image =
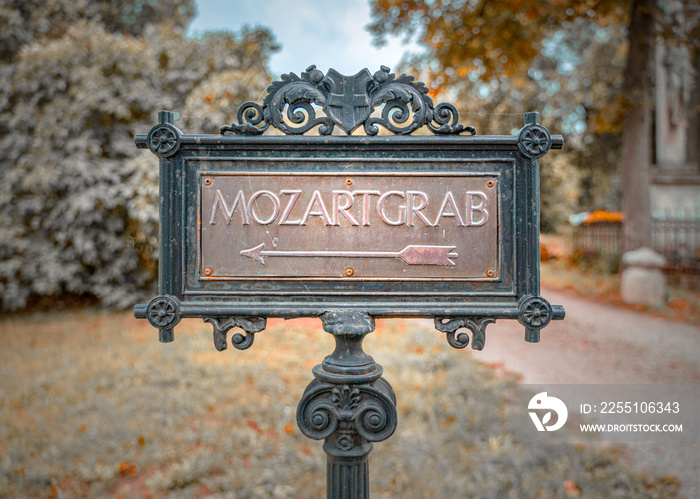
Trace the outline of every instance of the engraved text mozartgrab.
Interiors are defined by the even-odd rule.
[[[397,226],[403,225],[412,226],[419,222],[429,227],[438,227],[444,219],[449,219],[459,227],[484,225],[489,219],[488,197],[484,191],[467,191],[455,193],[448,189],[440,199],[431,200],[428,194],[419,190],[388,190],[384,193],[377,190],[334,190],[322,193],[319,189],[309,193],[299,189],[282,189],[276,192],[269,190],[259,190],[248,193],[240,189],[229,201],[221,190],[217,188],[208,223],[212,225],[222,221],[230,225],[233,219],[238,219],[243,226],[253,223],[264,225],[272,224],[305,226],[312,217],[319,217],[325,226],[338,226],[342,223],[358,226],[370,226],[373,220],[378,220],[388,225]]]

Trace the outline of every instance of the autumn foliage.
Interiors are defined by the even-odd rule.
[[[415,37],[429,52],[414,59],[420,62],[429,59],[430,77],[436,83],[455,83],[479,67],[480,78],[487,81],[502,76],[526,75],[534,60],[541,55],[545,48],[544,42],[556,31],[580,18],[586,18],[602,27],[623,23],[626,12],[626,3],[618,0],[592,0],[535,2],[527,0],[485,0],[475,1],[457,0],[438,2],[427,0],[371,0],[373,22],[368,28],[380,44],[388,34]]]

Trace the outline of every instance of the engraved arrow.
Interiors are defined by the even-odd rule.
[[[454,266],[455,262],[449,259],[458,257],[455,246],[431,246],[409,245],[399,252],[369,251],[309,251],[305,250],[293,251],[263,250],[265,242],[255,247],[240,251],[240,255],[249,257],[265,265],[264,257],[333,257],[356,258],[399,258],[409,265],[437,265]]]

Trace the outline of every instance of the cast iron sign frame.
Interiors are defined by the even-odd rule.
[[[222,128],[222,135],[184,135],[173,124],[173,113],[160,112],[160,122],[148,134],[135,137],[138,148],[150,148],[161,160],[160,175],[161,208],[159,297],[148,305],[136,306],[136,316],[149,318],[164,340],[172,339],[172,330],[180,317],[212,318],[234,316],[259,317],[286,317],[317,316],[328,310],[351,309],[382,317],[432,317],[443,323],[453,317],[518,319],[529,329],[528,337],[535,341],[539,330],[550,320],[563,317],[563,309],[549,306],[539,295],[539,158],[551,148],[561,148],[564,140],[538,124],[538,113],[527,113],[524,127],[514,136],[459,135],[463,130],[455,110],[439,106],[434,115],[449,109],[452,125],[445,119],[431,130],[440,133],[433,136],[372,136],[302,135],[313,125],[330,128],[328,118],[316,118],[309,94],[295,100],[288,94],[305,90],[315,99],[313,81],[323,81],[313,66],[300,78],[290,75],[272,85],[266,103],[272,108],[275,99],[289,106],[288,116],[296,119],[302,106],[307,112],[306,124],[298,129],[291,128],[279,112],[279,123],[286,136],[261,135],[250,121]],[[198,197],[205,174],[224,173],[338,175],[349,178],[380,172],[386,175],[455,175],[466,171],[473,175],[491,175],[498,178],[498,247],[500,268],[482,277],[459,281],[444,279],[416,281],[368,281],[359,276],[322,280],[288,278],[263,280],[208,280],[201,263]],[[407,92],[410,103],[433,108],[419,83],[404,75],[396,78],[384,68],[371,77],[366,69],[353,78],[367,84],[386,85],[381,98],[393,97],[397,90]],[[239,118],[262,117],[263,111],[255,103],[246,103],[239,109]],[[363,116],[368,132],[379,123],[396,132],[387,111],[385,119],[372,121],[367,110]],[[339,105],[341,94],[330,93],[340,119],[354,116]],[[353,131],[359,124],[351,121],[339,125],[346,131]],[[327,77],[330,81],[342,79],[333,69]],[[351,78],[345,76],[341,87],[352,87]],[[242,135],[223,135],[227,131],[237,131]],[[542,319],[529,320],[533,312]],[[482,340],[472,347],[484,346]]]
[[[425,85],[406,75],[396,76],[383,66],[374,75],[365,69],[348,78],[331,69],[326,75],[311,65],[300,77],[291,72],[269,86],[263,105],[248,101],[238,109],[238,122],[221,128],[220,135],[188,135],[174,126],[174,112],[160,111],[159,121],[147,135],[136,135],[136,147],[150,150],[160,158],[160,244],[159,295],[148,304],[135,305],[134,313],[158,329],[161,342],[174,341],[173,331],[181,318],[201,318],[212,324],[216,349],[227,349],[227,333],[236,326],[245,332],[232,335],[233,347],[248,349],[269,318],[320,317],[325,330],[336,336],[337,350],[314,369],[315,380],[309,385],[298,407],[297,420],[302,432],[312,438],[326,440],[329,497],[367,497],[367,459],[372,443],[390,437],[396,426],[395,397],[379,366],[361,349],[362,338],[374,329],[374,317],[431,317],[452,347],[483,349],[486,326],[498,319],[516,319],[525,326],[525,341],[538,342],[540,331],[553,319],[564,319],[564,307],[550,305],[539,293],[539,157],[563,146],[563,139],[539,124],[539,113],[526,113],[524,126],[513,136],[479,136],[474,128],[461,125],[454,105],[444,103],[434,106]],[[228,261],[220,245],[211,250],[203,239],[207,220],[214,226],[217,201],[231,220],[235,209],[205,190],[218,185],[231,185],[247,175],[263,186],[266,177],[275,180],[294,175],[321,182],[344,181],[346,187],[377,178],[441,179],[447,182],[484,182],[489,192],[495,242],[494,265],[479,266],[467,276],[452,277],[442,269],[384,278],[355,271],[354,264],[369,254],[323,249],[307,258],[339,257],[339,271],[313,276],[300,276],[295,273],[225,275],[210,267],[209,261]],[[449,246],[418,246],[417,268],[426,268],[426,254],[440,253],[440,265],[453,265],[469,251],[486,251],[480,242],[452,239]],[[237,258],[249,257],[261,264],[272,255],[300,256],[292,252],[276,251],[250,241],[230,251]],[[353,192],[344,191],[345,200],[335,199],[335,226],[343,208],[347,219],[361,225],[347,211]],[[434,227],[443,215],[460,219],[455,199],[446,195]],[[275,218],[283,211],[276,190],[259,190],[256,195],[271,200]],[[409,260],[404,252],[417,251],[412,247],[383,249],[382,257]],[[430,224],[412,200],[402,209]],[[327,216],[310,202],[305,215]],[[409,135],[425,125],[435,135]],[[262,135],[271,126],[285,135]],[[201,200],[206,198],[213,211],[211,218]],[[273,219],[253,214],[259,222],[269,223]],[[366,135],[351,135],[363,125]],[[394,135],[378,135],[381,126]],[[318,136],[303,134],[317,128]],[[471,339],[459,330],[471,330]],[[240,213],[245,224],[250,214]],[[332,135],[337,128],[346,135]],[[244,197],[237,208],[245,209]]]

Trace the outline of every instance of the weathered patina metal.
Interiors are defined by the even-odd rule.
[[[364,171],[347,174],[350,160],[338,161],[329,158],[322,166],[336,171],[274,173],[241,171],[241,165],[231,162],[238,172],[206,173],[201,183],[200,206],[201,278],[207,280],[287,279],[336,280],[346,278],[344,270],[352,265],[354,280],[434,280],[457,281],[471,279],[498,279],[500,272],[498,231],[499,213],[497,175],[425,172],[421,173],[399,172],[386,175]],[[250,168],[254,160],[245,160],[245,168]],[[288,168],[302,165],[304,160],[298,160]],[[456,252],[458,242],[464,250]]]
[[[175,327],[182,317],[196,317],[212,324],[215,348],[225,350],[229,330],[239,328],[230,341],[237,350],[249,348],[269,317],[320,317],[325,330],[336,337],[336,350],[319,365],[299,405],[297,419],[301,431],[310,438],[323,439],[328,459],[328,497],[368,497],[368,456],[373,443],[388,438],[396,427],[396,398],[379,365],[362,350],[362,339],[374,329],[374,317],[430,317],[453,348],[484,348],[486,327],[498,319],[516,319],[525,326],[525,340],[538,342],[540,330],[552,320],[564,318],[563,307],[550,304],[539,294],[539,158],[553,148],[561,148],[564,140],[540,125],[538,113],[526,113],[524,127],[514,136],[478,136],[473,127],[460,125],[457,110],[450,104],[433,105],[426,86],[407,75],[395,76],[385,66],[372,75],[366,68],[350,78],[332,69],[325,75],[313,65],[299,77],[292,73],[271,84],[262,106],[249,101],[238,109],[238,122],[222,127],[219,135],[185,135],[174,124],[174,113],[163,111],[149,134],[136,136],[137,147],[150,149],[160,160],[160,256],[159,295],[148,304],[136,305],[133,313],[158,329],[161,342],[173,341]],[[436,135],[409,135],[424,126]],[[261,135],[272,126],[286,135]],[[351,135],[362,127],[367,135]],[[394,135],[378,135],[381,127]],[[314,128],[320,135],[303,135]]]

